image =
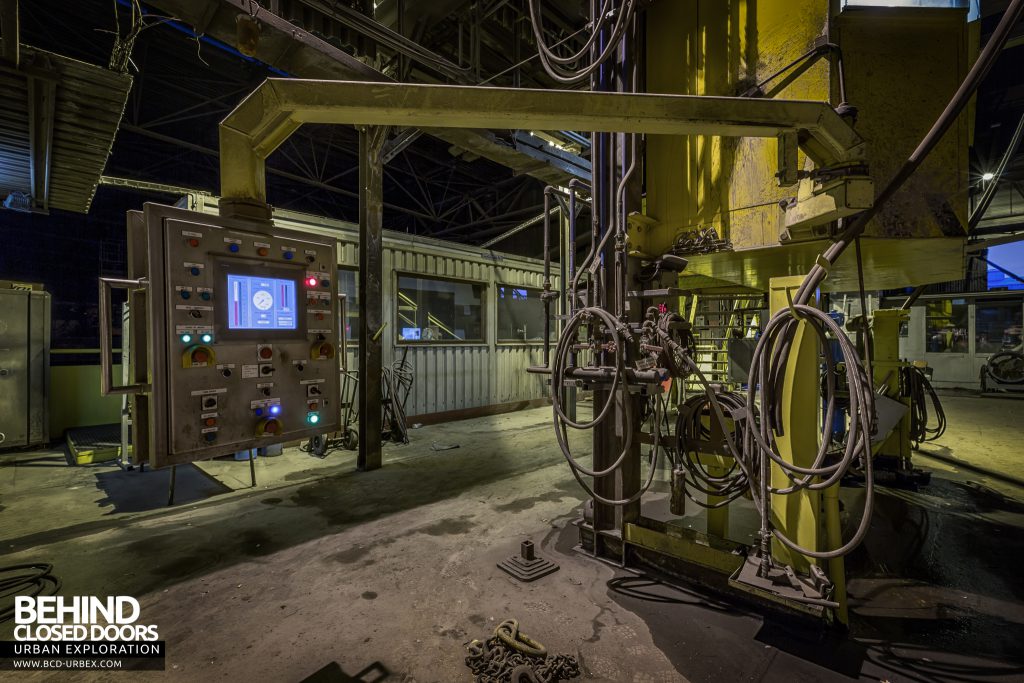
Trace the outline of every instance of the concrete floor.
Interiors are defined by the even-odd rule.
[[[574,553],[582,495],[553,443],[547,409],[415,429],[410,446],[387,446],[384,469],[354,473],[354,454],[342,450],[321,461],[296,451],[257,461],[258,487],[248,488],[248,464],[221,460],[179,472],[177,506],[166,509],[166,473],[65,467],[59,453],[0,455],[0,564],[49,561],[64,582],[63,595],[132,594],[141,600],[144,623],[156,623],[168,645],[167,672],[132,674],[132,679],[300,681],[332,662],[351,675],[375,663],[397,681],[470,681],[463,643],[488,636],[499,620],[512,617],[551,651],[577,655],[586,679],[615,681],[826,680],[1023,680],[1024,588],[1018,568],[1024,553],[1024,491],[1011,482],[923,456],[917,463],[935,471],[932,484],[918,493],[885,489],[867,542],[848,561],[853,622],[850,636],[829,635],[767,616],[692,588],[678,588]],[[950,426],[945,439],[924,449],[1015,475],[1021,454],[1020,402],[959,397],[946,400]],[[494,566],[529,537],[541,555],[560,564],[561,570],[532,584],[516,583]],[[851,524],[856,524],[856,495],[844,496]],[[81,680],[126,680],[121,674],[78,675]],[[68,680],[67,676],[40,673],[17,680]],[[433,452],[430,444],[460,444],[458,449]],[[10,638],[9,627],[0,625],[0,639]]]

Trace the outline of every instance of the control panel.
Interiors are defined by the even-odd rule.
[[[287,441],[298,440],[336,429],[340,420],[339,365],[338,310],[335,239],[275,228],[272,224],[231,220],[147,203],[144,213],[148,253],[149,302],[147,326],[152,385],[149,431],[152,466],[178,464]]]

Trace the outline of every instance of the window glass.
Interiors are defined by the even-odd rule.
[[[482,303],[484,286],[476,283],[434,279],[400,275],[398,279],[397,326],[398,342],[484,342],[483,308]]]
[[[989,354],[1007,350],[1021,351],[1022,303],[1020,299],[1014,300],[980,300],[976,302],[975,326],[976,342],[975,354]]]
[[[545,318],[544,306],[541,296],[541,290],[505,285],[499,285],[496,292],[497,318],[497,341],[502,342],[543,342]],[[556,323],[552,321],[549,336],[554,340]],[[553,301],[553,308],[558,307]]]
[[[965,300],[961,299],[946,299],[926,303],[926,350],[931,353],[965,353],[969,352],[968,343],[968,306]]]
[[[358,306],[358,273],[354,270],[338,268],[338,291],[346,296],[345,319],[345,333],[349,346],[358,345],[358,336],[360,332]]]

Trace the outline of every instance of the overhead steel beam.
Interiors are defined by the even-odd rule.
[[[255,49],[254,58],[274,68],[304,79],[338,79],[379,83],[394,82],[389,77],[338,48],[248,0],[147,0],[146,4],[193,27],[197,35],[207,35],[228,45],[236,45],[236,17],[240,14],[250,15],[254,10],[261,27],[260,37]],[[441,129],[425,128],[425,132],[444,141],[509,168],[519,174],[528,174],[548,184],[566,184],[572,177],[553,165],[540,164],[534,159],[518,151],[486,130]]]
[[[516,128],[681,135],[705,135],[729,137],[775,137],[783,133],[797,133],[801,147],[818,166],[861,160],[865,141],[824,102],[765,99],[475,87],[268,79],[232,111],[220,125],[222,197],[266,202],[264,160],[304,123],[409,126],[439,128]]]
[[[49,76],[29,73],[27,79],[28,109],[29,121],[30,183],[32,200],[36,209],[45,213],[49,211],[52,169],[52,162],[57,90],[57,81]]]

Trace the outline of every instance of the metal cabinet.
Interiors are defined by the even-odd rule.
[[[50,336],[50,296],[37,285],[24,285],[0,281],[0,449],[45,444],[48,440],[49,358]]]

